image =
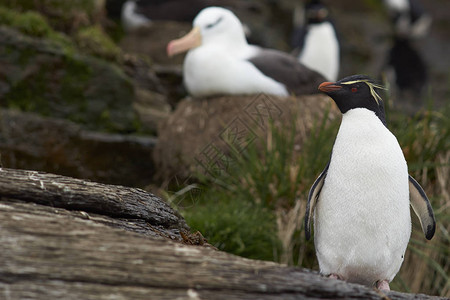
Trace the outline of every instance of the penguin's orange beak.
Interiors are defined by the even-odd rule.
[[[325,93],[335,91],[340,90],[342,87],[332,82],[324,82],[319,85],[318,90],[319,90]]]
[[[170,41],[167,46],[167,55],[170,57],[180,53],[182,53],[190,49],[200,46],[202,42],[200,28],[198,27],[194,27],[190,32],[181,38],[174,40]]]

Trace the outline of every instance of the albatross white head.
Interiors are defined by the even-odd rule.
[[[209,7],[202,10],[196,17],[193,22],[193,29],[182,38],[171,41],[167,47],[167,55],[172,56],[200,46],[216,46],[230,53],[238,53],[243,50],[241,48],[248,46],[245,36],[244,28],[238,18],[229,10],[219,7]]]

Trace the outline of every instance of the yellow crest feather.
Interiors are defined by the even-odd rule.
[[[370,92],[372,96],[377,103],[379,105],[382,100],[382,99],[375,90],[375,88],[386,90],[386,87],[383,86],[378,84],[373,83],[368,80],[355,80],[353,81],[341,82],[341,84],[350,84],[359,83],[361,82],[367,84],[370,90]]]

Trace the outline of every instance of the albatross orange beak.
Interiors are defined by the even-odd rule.
[[[167,46],[167,54],[170,58],[171,57],[177,54],[182,53],[190,49],[200,46],[202,41],[201,42],[201,37],[200,28],[198,27],[194,27],[190,32],[181,38],[170,41]]]
[[[319,90],[325,93],[335,91],[341,89],[342,87],[332,82],[324,82],[319,85],[318,90]]]

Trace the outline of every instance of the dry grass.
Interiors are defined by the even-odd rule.
[[[450,260],[448,259],[450,252],[449,248],[450,237],[449,233],[450,229],[449,215],[450,199],[448,185],[450,178],[450,169],[449,165],[450,151],[438,155],[437,160],[440,166],[435,168],[436,181],[436,185],[427,189],[428,194],[435,195],[433,205],[437,221],[437,226],[436,233],[431,241],[426,242],[416,219],[415,226],[403,266],[399,274],[397,282],[403,281],[408,283],[406,287],[408,291],[416,293],[426,291],[430,294],[439,295],[446,297],[450,297]]]
[[[282,247],[281,251],[282,251],[279,262],[285,264],[294,265],[294,250],[295,246],[294,237],[295,232],[300,229],[303,219],[305,213],[306,203],[305,199],[298,198],[295,203],[294,207],[286,209],[279,207],[275,212],[276,216],[277,228],[277,235]]]

